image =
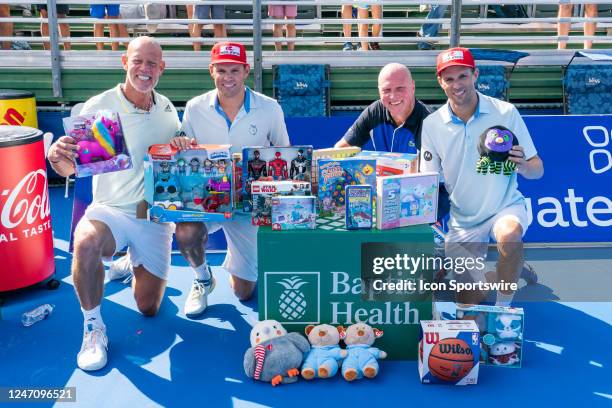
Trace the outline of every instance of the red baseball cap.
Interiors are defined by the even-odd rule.
[[[246,51],[244,45],[234,42],[224,42],[220,43],[216,43],[213,47],[211,51],[211,64],[224,63],[236,63],[245,65],[249,65],[247,61],[246,55]]]
[[[443,70],[451,66],[464,66],[469,67],[473,69],[475,68],[475,62],[473,57],[469,49],[460,47],[454,47],[456,48],[451,48],[440,53],[437,57],[437,75],[439,76]]]

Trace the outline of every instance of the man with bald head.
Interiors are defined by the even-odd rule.
[[[106,366],[108,341],[100,310],[104,286],[104,271],[102,259],[112,257],[115,252],[127,246],[133,268],[132,290],[139,310],[146,316],[156,315],[160,305],[166,284],[166,277],[169,269],[172,237],[174,224],[149,222],[141,209],[144,198],[144,183],[143,160],[150,144],[169,143],[181,128],[176,109],[167,98],[157,93],[154,89],[165,68],[161,47],[152,37],[140,37],[130,42],[127,52],[122,58],[122,64],[126,74],[125,81],[115,87],[89,99],[82,108],[81,115],[94,114],[101,110],[111,110],[119,113],[126,143],[132,159],[133,167],[128,170],[93,176],[93,200],[75,229],[72,268],[74,284],[84,317],[84,334],[81,349],[77,357],[77,365],[84,370],[97,370]],[[50,147],[48,158],[53,169],[59,174],[66,177],[74,173],[74,160],[79,154],[79,148],[71,136],[63,136]]]
[[[341,139],[336,143],[335,147],[364,146],[371,142],[371,149],[378,151],[409,153],[417,153],[420,145],[422,122],[432,111],[420,101],[415,99],[415,85],[409,69],[404,65],[397,63],[390,63],[381,69],[378,79],[378,86],[380,98],[365,109]]]

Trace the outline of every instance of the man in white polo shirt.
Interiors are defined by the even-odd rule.
[[[422,132],[421,171],[437,171],[442,173],[451,203],[449,232],[446,238],[447,257],[465,243],[488,243],[491,237],[496,241],[499,253],[497,271],[488,273],[476,269],[458,278],[492,282],[517,282],[523,263],[523,251],[522,238],[528,228],[528,216],[524,198],[517,188],[517,173],[528,179],[537,179],[543,176],[543,164],[537,153],[528,130],[518,111],[512,104],[483,95],[476,90],[478,71],[475,67],[474,59],[469,50],[464,48],[452,48],[439,54],[437,60],[437,79],[448,98],[448,102],[424,120]],[[478,146],[480,135],[490,127],[505,126],[516,136],[519,144],[512,147],[508,159],[516,165],[516,172],[511,175],[477,172],[476,164],[480,157]],[[480,303],[489,294],[485,291],[458,293],[458,301],[468,303]],[[509,305],[515,292],[507,288],[497,292],[497,304]],[[486,255],[486,245],[478,245],[485,254],[472,254],[478,256]]]
[[[209,68],[216,89],[194,98],[187,103],[183,119],[182,130],[185,136],[174,139],[173,144],[182,149],[188,149],[192,143],[219,144],[232,144],[232,151],[239,152],[246,146],[290,146],[281,106],[273,99],[253,91],[244,85],[250,71],[244,46],[238,43],[225,42],[216,44],[211,51],[211,62]],[[237,214],[232,221],[220,223],[177,223],[176,236],[182,253],[197,273],[185,306],[185,314],[191,317],[203,313],[207,306],[207,297],[214,286],[214,280],[206,263],[204,251],[208,231],[213,232],[223,227],[229,249],[223,266],[230,272],[230,283],[236,296],[242,301],[250,298],[255,288],[257,279],[257,251],[256,246],[257,228],[251,225],[251,220],[249,214]]]
[[[108,341],[100,310],[104,286],[104,272],[102,258],[110,258],[114,253],[127,245],[134,274],[132,286],[138,309],[147,317],[157,314],[164,292],[170,263],[170,254],[174,223],[159,224],[148,221],[141,210],[144,197],[144,183],[143,160],[149,146],[158,143],[169,143],[179,130],[180,124],[176,110],[169,99],[153,91],[165,67],[160,46],[152,37],[140,37],[131,41],[126,54],[121,57],[126,74],[125,82],[88,100],[82,109],[81,114],[93,114],[102,109],[119,112],[126,144],[131,156],[133,167],[127,170],[93,176],[93,200],[75,229],[72,268],[74,284],[84,317],[84,335],[81,349],[77,357],[77,365],[84,370],[98,370],[106,365]],[[50,147],[48,157],[52,167],[58,174],[66,177],[74,173],[74,158],[78,157],[79,149],[74,139],[68,136],[63,136]]]

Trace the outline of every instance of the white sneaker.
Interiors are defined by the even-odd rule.
[[[131,281],[133,274],[133,269],[131,264],[131,260],[129,254],[127,254],[111,262],[108,271],[108,276],[109,280],[117,280],[124,279],[124,283],[128,283]]]
[[[103,368],[107,362],[107,357],[108,339],[103,328],[90,328],[90,330],[86,330],[84,333],[81,349],[77,356],[77,361],[78,367],[85,371],[94,371]]]
[[[193,282],[184,307],[184,312],[187,317],[192,318],[196,317],[202,314],[207,307],[207,297],[213,290],[215,286],[215,279],[211,274],[211,279],[207,281],[199,280],[195,279]]]

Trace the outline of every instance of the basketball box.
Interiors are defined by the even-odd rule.
[[[468,385],[477,383],[479,367],[480,345],[480,337],[478,327],[474,321],[464,320],[451,320],[445,321],[423,320],[421,324],[421,334],[419,343],[418,362],[419,375],[422,383],[430,384]]]

